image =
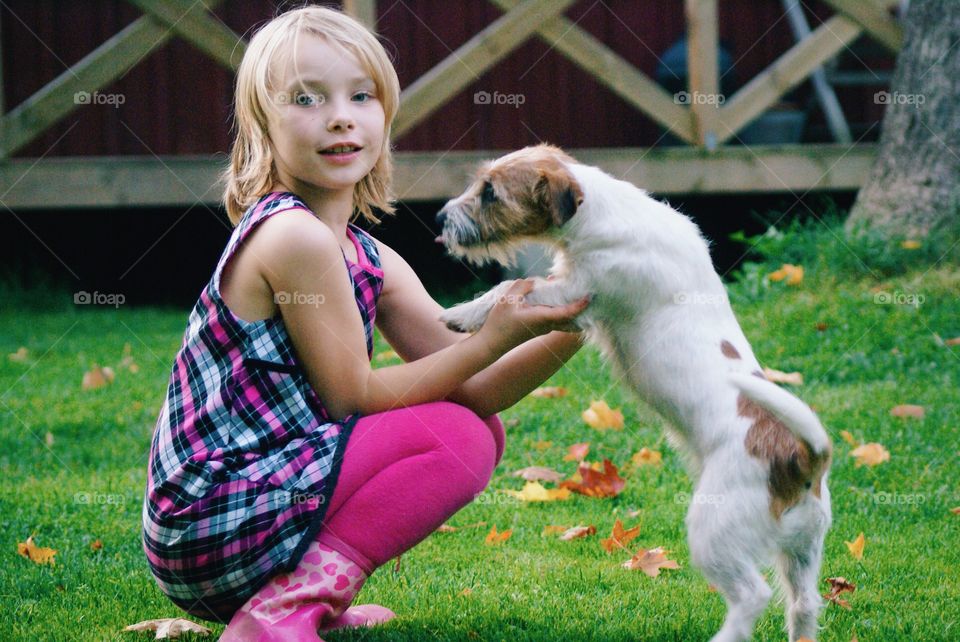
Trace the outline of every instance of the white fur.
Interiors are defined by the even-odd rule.
[[[617,180],[596,168],[568,162],[567,166],[583,191],[583,201],[568,223],[535,240],[551,243],[556,252],[551,281],[540,281],[526,298],[531,304],[561,305],[591,294],[591,304],[577,320],[629,387],[669,420],[671,442],[683,452],[696,487],[686,521],[692,561],[723,594],[729,613],[714,640],[749,640],[756,620],[772,595],[757,566],[776,563],[784,585],[789,639],[815,638],[821,602],[817,587],[824,537],[831,521],[830,499],[824,474],[818,499],[811,491],[777,519],[771,514],[767,464],[747,453],[744,440],[752,421],[738,414],[737,397],[741,393],[777,417],[817,454],[829,449],[829,439],[813,412],[793,395],[752,373],[761,369],[733,313],[724,287],[713,267],[706,244],[694,222],[629,183]],[[473,258],[509,256],[510,245],[458,247],[460,233],[473,234],[475,229],[461,196],[447,212],[444,240],[452,251]],[[477,331],[507,284],[502,284],[479,299],[448,309],[442,318],[451,327],[464,331]],[[737,349],[740,359],[724,356],[720,347],[725,339]]]

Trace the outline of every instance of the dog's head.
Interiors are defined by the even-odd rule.
[[[577,162],[557,147],[540,145],[522,149],[485,164],[480,169],[475,180],[464,193],[448,202],[436,216],[443,228],[440,238],[451,252],[479,263],[491,259],[509,263],[517,246],[526,241],[551,239],[554,232],[572,218],[583,199],[583,192],[567,165]]]

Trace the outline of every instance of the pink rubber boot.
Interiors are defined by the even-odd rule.
[[[234,614],[220,638],[220,642],[323,642],[317,631],[352,626],[372,626],[396,617],[389,609],[374,605],[364,605],[347,609],[352,600],[368,577],[356,563],[329,547],[313,542],[294,571],[274,577]]]

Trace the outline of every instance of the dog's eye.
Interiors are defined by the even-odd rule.
[[[496,194],[492,185],[490,182],[485,182],[483,188],[481,192],[481,204],[485,205],[493,202],[497,199]]]

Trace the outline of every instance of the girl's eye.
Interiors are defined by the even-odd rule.
[[[317,94],[301,92],[295,92],[293,99],[293,104],[300,106],[311,106],[323,103],[323,97]]]
[[[360,102],[362,103],[367,102],[373,98],[373,96],[370,92],[366,91],[361,91],[354,95],[353,98],[356,102]]]

